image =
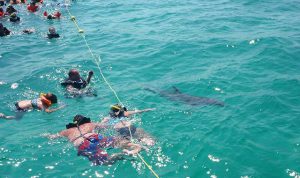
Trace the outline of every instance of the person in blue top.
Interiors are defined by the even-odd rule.
[[[42,93],[38,98],[35,98],[31,100],[22,100],[15,103],[16,112],[16,116],[7,116],[2,113],[0,113],[0,118],[1,118],[9,120],[14,119],[20,119],[26,111],[33,109],[42,110],[48,113],[50,113],[65,107],[64,105],[54,109],[49,109],[52,105],[57,103],[57,96],[51,93],[47,93],[47,94]]]

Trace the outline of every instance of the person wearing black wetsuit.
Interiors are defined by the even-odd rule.
[[[4,27],[2,23],[0,23],[0,37],[6,36],[10,34],[10,31],[5,27]]]
[[[19,22],[20,21],[20,17],[17,16],[16,13],[12,13],[9,20],[11,21],[9,22]]]
[[[59,38],[60,37],[58,33],[56,33],[56,31],[54,27],[50,27],[49,30],[49,34],[48,32],[47,37],[50,39],[55,38]]]
[[[75,88],[79,90],[84,88],[89,84],[91,79],[93,75],[93,71],[89,71],[88,77],[87,80],[85,80],[80,76],[79,72],[75,69],[71,69],[68,74],[69,77],[65,79],[65,81],[60,84],[68,88],[70,87]]]

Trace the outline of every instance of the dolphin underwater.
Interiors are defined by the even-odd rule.
[[[161,96],[166,98],[172,101],[177,101],[182,102],[189,105],[194,106],[213,105],[222,106],[223,108],[224,104],[225,103],[214,99],[208,98],[207,97],[193,96],[186,94],[183,93],[178,89],[174,86],[173,87],[173,91],[164,90],[160,91],[156,91],[152,89],[148,88],[146,88],[144,89],[153,93],[157,93]]]

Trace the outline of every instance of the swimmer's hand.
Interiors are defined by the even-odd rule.
[[[125,155],[134,156],[136,153],[135,154],[134,150],[128,151],[130,150],[124,149],[122,150]]]
[[[142,110],[143,112],[152,111],[156,110],[156,108],[150,108]]]
[[[95,73],[93,71],[88,71],[90,72],[87,74],[92,75]]]
[[[53,139],[55,139],[61,137],[61,135],[59,133],[55,134],[45,133],[40,135],[43,137],[45,137],[52,140]]]

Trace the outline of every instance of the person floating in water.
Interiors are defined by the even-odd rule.
[[[31,29],[24,29],[22,32],[26,34],[30,34],[35,32],[35,29],[33,28]]]
[[[71,69],[68,74],[68,78],[65,79],[64,82],[61,83],[62,86],[66,87],[67,91],[71,94],[75,96],[88,95],[93,95],[95,96],[92,91],[88,89],[86,90],[84,90],[90,82],[93,75],[94,74],[93,71],[89,71],[87,79],[85,80],[81,77],[79,72],[75,69]]]
[[[151,108],[140,110],[131,111],[127,111],[126,107],[122,107],[121,105],[117,104],[111,106],[110,117],[106,117],[102,119],[101,123],[104,124],[108,124],[112,126],[119,134],[121,136],[129,140],[130,140],[132,136],[134,138],[138,140],[141,144],[144,144],[148,146],[152,146],[156,143],[155,142],[154,138],[147,133],[142,129],[138,128],[129,121],[124,120],[121,118],[126,118],[131,116],[132,115],[136,114],[155,110],[155,108]]]
[[[134,155],[140,152],[142,149],[141,145],[132,143],[129,141],[120,137],[106,137],[100,134],[94,132],[95,129],[103,129],[106,127],[99,123],[95,123],[91,122],[90,118],[87,118],[81,115],[76,115],[73,120],[73,123],[66,124],[66,129],[56,134],[49,135],[45,135],[50,139],[54,139],[62,137],[67,137],[70,142],[76,147],[78,151],[77,156],[84,156],[88,158],[94,165],[107,165],[114,164],[116,161],[124,159],[124,155]],[[115,153],[110,155],[104,150],[109,148],[121,148],[123,153]]]
[[[130,117],[132,115],[145,112],[152,111],[156,109],[154,108],[149,108],[141,110],[128,111],[126,107],[122,107],[121,105],[117,104],[111,106],[111,112],[110,110],[109,114],[111,118],[115,118]]]
[[[10,20],[9,18],[10,22],[20,22],[20,17],[17,16],[16,13],[12,13],[10,16]]]
[[[35,4],[37,3],[36,2],[32,2],[27,6],[27,10],[30,12],[36,12],[37,11],[39,6]]]
[[[0,6],[2,6],[6,5],[4,0],[0,0]]]
[[[45,18],[46,17],[48,17],[46,18],[50,20],[53,19],[59,19],[61,17],[61,13],[58,11],[53,12],[55,13],[49,14],[48,14],[46,10],[44,13]]]
[[[57,33],[55,28],[54,27],[50,27],[49,30],[49,34],[48,32],[47,37],[50,39],[55,38],[59,38],[60,37],[58,33]]]
[[[11,15],[13,13],[17,12],[17,11],[12,5],[8,5],[6,9],[6,11],[5,15]]]
[[[10,4],[18,4],[22,2],[19,0],[10,0]]]
[[[23,115],[24,112],[29,110],[32,109],[42,110],[48,113],[50,113],[56,111],[65,107],[64,105],[54,109],[49,109],[49,107],[56,103],[57,103],[57,96],[51,93],[43,94],[42,92],[39,97],[31,100],[24,100],[16,102],[15,104],[16,112],[17,110],[16,116],[7,116],[2,113],[0,113],[0,118],[9,119],[20,119]]]
[[[5,16],[5,13],[2,7],[1,6],[0,4],[0,18]],[[0,0],[0,2],[1,2],[1,1]]]
[[[10,34],[10,31],[5,27],[4,27],[2,23],[0,23],[0,37],[6,36]]]

